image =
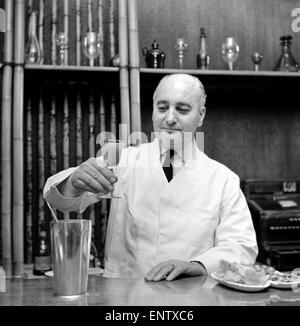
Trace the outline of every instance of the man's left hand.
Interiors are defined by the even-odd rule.
[[[196,276],[205,275],[206,271],[204,267],[200,264],[196,262],[190,262],[179,260],[169,260],[160,263],[152,268],[145,276],[145,280],[150,281],[158,281],[165,280],[169,281],[173,280],[179,276]]]

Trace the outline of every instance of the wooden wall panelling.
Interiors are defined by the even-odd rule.
[[[299,105],[295,105],[293,108],[288,111],[284,110],[284,106],[281,114],[286,118],[288,122],[287,135],[288,140],[287,144],[286,161],[287,166],[287,170],[292,172],[288,174],[292,178],[299,178],[300,172],[300,155],[299,151],[300,147],[300,122]],[[298,99],[295,99],[296,104]]]
[[[259,96],[255,90],[243,92],[239,95],[233,92],[211,92],[208,96],[207,114],[203,129],[205,133],[205,152],[210,156],[228,166],[238,174],[242,179],[247,178],[265,178],[269,179],[283,177],[287,177],[292,171],[287,171],[287,161],[288,159],[286,151],[288,141],[287,134],[289,126],[281,116],[282,112],[282,104],[279,99],[276,104],[271,102],[265,103],[275,94],[270,94],[264,98]],[[288,116],[290,109],[286,107],[285,111]]]
[[[300,78],[269,78],[265,77],[211,76],[198,76],[204,85],[207,93],[207,112],[202,129],[204,133],[204,150],[209,156],[226,165],[238,174],[242,179],[249,178],[264,178],[268,179],[281,178],[299,178],[300,138],[300,128],[298,127],[300,118],[297,97],[300,82]],[[147,134],[149,140],[152,129],[152,96],[155,88],[162,74],[142,74],[141,78],[142,90],[141,96],[142,102],[142,119],[143,131]]]

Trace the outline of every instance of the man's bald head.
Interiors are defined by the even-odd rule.
[[[183,74],[172,74],[164,76],[160,81],[153,95],[153,102],[154,100],[155,102],[158,89],[164,85],[166,83],[184,83],[188,86],[189,84],[195,91],[195,95],[196,93],[199,98],[199,111],[200,111],[204,108],[205,108],[206,99],[206,95],[205,90],[203,85],[198,78],[191,75],[185,74],[181,73]]]

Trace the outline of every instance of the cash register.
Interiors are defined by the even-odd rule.
[[[280,271],[289,271],[300,267],[300,180],[260,180],[248,179],[243,182],[242,187],[252,216],[254,227],[256,232],[259,251],[257,261],[267,265],[271,266]]]

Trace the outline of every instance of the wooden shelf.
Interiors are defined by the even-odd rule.
[[[174,69],[166,68],[162,69],[146,68],[141,68],[139,72],[146,74],[164,74],[181,73],[185,73],[195,75],[229,76],[243,76],[266,77],[273,77],[300,78],[300,72],[296,73],[288,72],[266,71],[237,70],[232,71],[226,70],[210,70],[188,69]],[[119,67],[102,67],[96,66],[92,67],[88,66],[71,66],[49,65],[42,65],[26,64],[25,67],[26,70],[38,70],[61,71],[70,71],[103,72],[110,72],[114,73],[119,71]]]
[[[141,86],[148,88],[153,88],[164,75],[175,73],[187,73],[198,77],[203,82],[205,87],[209,89],[216,89],[218,92],[227,91],[235,92],[240,89],[244,91],[250,91],[256,88],[256,91],[263,92],[267,91],[271,92],[278,91],[278,89],[285,89],[285,91],[295,93],[295,91],[299,89],[300,85],[300,73],[268,71],[259,71],[237,70],[233,71],[225,70],[174,69],[164,69],[142,68],[140,69],[141,75]]]
[[[234,70],[235,71],[223,70],[210,70],[188,69],[163,69],[145,68],[141,68],[140,71],[141,73],[150,74],[165,74],[180,73],[184,73],[201,76],[202,75],[225,76],[243,76],[266,77],[289,77],[300,78],[300,72],[286,72],[268,71]]]
[[[93,72],[110,72],[114,73],[119,71],[119,68],[115,67],[102,67],[96,66],[92,67],[88,66],[70,66],[62,65],[64,66],[58,65],[42,65],[26,64],[25,67],[26,70],[37,70],[58,71],[64,71]]]
[[[93,67],[87,66],[71,66],[49,65],[41,65],[25,64],[25,79],[33,81],[31,80],[41,81],[50,80],[55,83],[55,82],[60,81],[66,82],[71,81],[78,82],[93,81],[93,83],[97,83],[100,85],[109,85],[114,87],[114,88],[118,87],[119,81],[119,67],[101,67],[97,66]]]

